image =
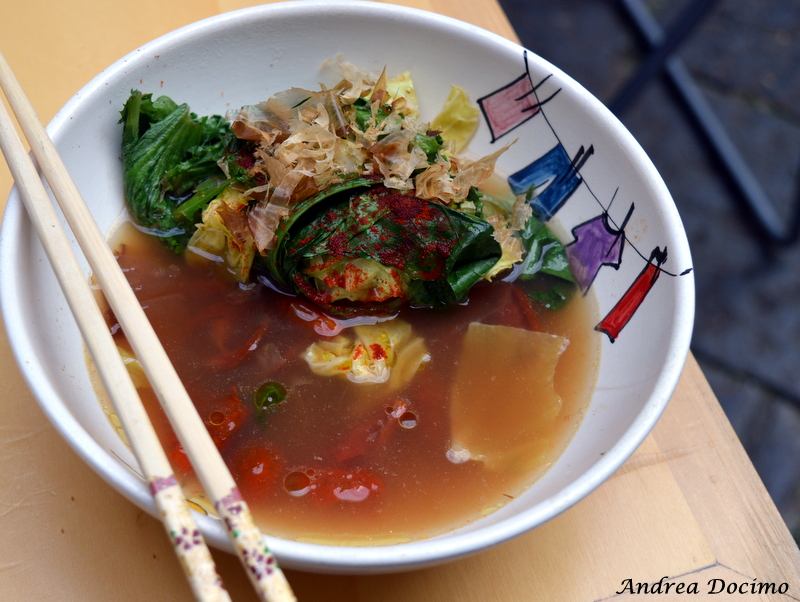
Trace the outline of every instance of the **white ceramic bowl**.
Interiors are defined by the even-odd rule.
[[[537,178],[564,170],[571,158],[578,170],[550,184],[538,199],[556,213],[553,219],[569,243],[579,234],[588,280],[597,296],[604,325],[599,379],[586,417],[564,454],[536,484],[502,509],[457,531],[414,543],[345,549],[273,538],[270,544],[284,567],[328,572],[371,573],[422,567],[473,553],[528,531],[562,512],[595,489],[629,457],[652,428],[672,394],[688,352],[694,309],[694,288],[689,249],[677,210],[660,176],[636,141],[606,108],[559,69],[517,45],[479,28],[426,12],[373,3],[306,0],[269,5],[225,14],[179,29],[140,48],[99,74],[56,115],[48,129],[102,230],[109,231],[125,216],[121,178],[119,110],[132,88],[166,94],[189,104],[196,114],[218,113],[262,100],[290,86],[317,87],[321,62],[340,53],[365,69],[412,70],[424,118],[431,119],[454,83],[466,89],[473,99],[483,98],[484,117],[471,149],[485,155],[514,138],[520,140],[499,160],[498,169],[512,175],[530,166]],[[102,413],[88,378],[80,336],[16,191],[11,193],[0,235],[0,299],[7,332],[18,363],[37,399],[61,435],[105,480],[146,511],[156,514],[146,483],[129,468],[137,463]],[[211,544],[230,550],[225,531],[214,517],[196,517]]]

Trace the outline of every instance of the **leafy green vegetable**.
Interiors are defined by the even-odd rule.
[[[276,281],[286,287],[290,287],[291,279],[285,256],[286,244],[290,230],[297,224],[299,219],[310,209],[328,198],[352,189],[371,185],[375,183],[374,178],[369,177],[349,178],[342,182],[327,188],[318,194],[302,202],[295,207],[292,213],[281,221],[275,234],[276,248],[265,256],[256,258],[267,270]]]
[[[473,185],[465,198],[450,205],[414,196],[414,192],[385,187],[374,169],[351,175],[310,198],[290,206],[290,214],[271,224],[269,247],[265,243],[259,255],[247,224],[251,198],[233,204],[222,201],[258,184],[243,165],[253,165],[255,142],[237,139],[227,121],[219,115],[200,117],[168,97],[132,91],[121,113],[125,195],[135,220],[167,243],[176,252],[183,252],[190,240],[209,252],[225,253],[242,279],[246,278],[253,261],[263,267],[277,283],[304,295],[333,315],[386,314],[407,302],[415,306],[440,306],[464,301],[470,288],[481,279],[491,279],[501,257],[510,264],[523,258],[518,270],[520,279],[533,281],[530,295],[552,309],[564,304],[576,287],[564,248],[543,223],[532,217],[510,242],[516,244],[515,253],[504,255],[507,239],[497,238],[490,216],[509,213],[513,204],[486,196]],[[417,132],[409,143],[423,152],[430,163],[443,161],[445,144],[454,137],[439,127]],[[376,106],[364,97],[353,103],[355,126],[367,133],[392,115],[392,105]],[[446,126],[468,138],[472,131],[471,115],[463,112],[466,97],[455,89]],[[399,89],[414,91],[408,73],[390,83]],[[414,97],[397,111],[416,111]],[[377,142],[387,135],[377,131]]]
[[[199,183],[195,188],[192,195],[178,206],[174,208],[172,215],[177,222],[191,224],[196,222],[198,213],[202,212],[209,204],[214,199],[227,189],[233,181],[210,177]]]
[[[475,217],[484,218],[484,203],[485,195],[479,191],[476,187],[472,186],[469,190],[466,199],[457,205],[459,210],[477,216]]]
[[[120,121],[123,125],[122,149],[125,195],[132,214],[138,223],[164,239],[175,252],[182,251],[191,235],[197,213],[217,194],[235,180],[244,181],[247,172],[235,162],[235,154],[241,146],[222,116],[196,117],[186,104],[179,105],[165,95],[153,100],[151,95],[133,91],[122,109]],[[218,164],[219,160],[227,160],[227,175]]]
[[[443,150],[444,142],[442,136],[437,133],[432,132],[427,134],[416,134],[412,142],[421,149],[425,153],[429,163],[432,163],[436,161],[439,153]]]
[[[373,118],[371,105],[369,101],[363,98],[358,98],[353,104],[355,111],[355,117],[356,123],[361,131],[366,131],[372,122]],[[377,110],[375,117],[375,125],[380,124],[390,113],[390,108],[385,105],[381,105]]]
[[[567,303],[576,288],[576,284],[570,268],[568,259],[563,245],[543,223],[535,217],[530,217],[520,233],[526,255],[520,267],[519,279],[525,280],[540,279],[540,286],[529,294],[534,299],[540,302],[549,309],[558,309]]]
[[[570,282],[575,282],[569,267],[569,262],[563,246],[544,223],[531,216],[520,234],[527,254],[521,266],[520,279],[530,279],[539,272],[552,275]]]
[[[576,290],[576,284],[568,281],[545,276],[541,276],[541,289],[535,289],[529,292],[529,297],[533,300],[538,302],[545,308],[551,310],[558,310],[565,306],[572,297]]]
[[[469,288],[483,277],[501,256],[500,244],[493,238],[493,227],[487,222],[437,202],[420,199],[407,192],[388,189],[370,179],[359,178],[333,188],[298,205],[276,232],[277,247],[267,258],[270,274],[280,282],[300,292],[331,313],[341,315],[367,311],[373,313],[387,312],[406,301],[419,306],[434,306],[455,303],[466,298]],[[364,291],[363,302],[356,307],[336,303],[326,288],[343,280],[343,274],[330,271],[320,277],[320,263],[339,267],[343,260],[368,259],[377,266],[392,268],[399,273],[403,286],[389,299],[370,304],[370,291]]]

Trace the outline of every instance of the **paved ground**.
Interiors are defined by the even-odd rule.
[[[752,227],[753,219],[741,212],[741,198],[724,174],[669,84],[658,78],[651,81],[620,116],[651,157],[671,191],[683,219],[693,253],[697,291],[697,310],[692,349],[767,487],[792,531],[800,534],[800,244],[766,245]],[[784,219],[800,197],[800,0],[718,0],[674,55],[685,65],[778,212]],[[500,0],[524,46],[563,69],[610,106],[643,59],[641,40],[617,0]],[[674,22],[691,0],[648,0],[647,7],[664,29]]]

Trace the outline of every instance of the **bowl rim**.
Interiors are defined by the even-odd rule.
[[[662,367],[653,387],[654,392],[621,438],[593,465],[556,494],[516,515],[494,523],[488,528],[460,533],[456,531],[428,539],[383,546],[343,546],[302,542],[266,536],[268,542],[284,567],[308,568],[323,572],[382,573],[432,565],[469,555],[516,537],[557,516],[593,491],[616,471],[634,452],[649,433],[664,410],[676,386],[688,354],[694,317],[694,280],[691,274],[678,281],[676,296],[681,301],[675,309],[668,359]],[[479,36],[491,44],[522,53],[522,46],[499,35],[453,18],[420,9],[360,0],[291,0],[222,13],[186,25],[154,39],[120,58],[93,78],[60,109],[46,128],[55,141],[84,96],[92,96],[109,79],[123,72],[129,59],[182,39],[251,19],[276,18],[330,11],[382,17],[401,17],[423,21],[465,34]],[[154,516],[158,513],[146,483],[128,471],[119,471],[119,462],[92,438],[60,400],[41,369],[24,359],[35,355],[33,347],[27,339],[14,301],[13,280],[4,262],[0,262],[0,308],[13,354],[29,387],[52,424],[86,463],[127,498]],[[682,257],[691,265],[688,241],[671,197],[652,163],[627,129],[592,95],[558,68],[538,57],[582,94],[594,109],[601,113],[630,150],[635,168],[655,178],[668,209],[664,217],[675,234],[670,251]],[[11,191],[0,230],[0,257],[12,257],[20,242],[21,229],[16,227],[27,219],[15,186]],[[195,513],[195,518],[207,539],[216,547],[229,551],[234,550],[218,519]]]

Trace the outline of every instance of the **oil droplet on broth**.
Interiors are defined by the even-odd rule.
[[[417,417],[415,413],[410,411],[406,411],[397,419],[401,427],[408,429],[414,428],[417,424]]]
[[[310,489],[312,484],[310,476],[306,472],[298,471],[294,471],[285,476],[284,483],[284,489],[291,495],[297,497],[305,495]]]
[[[224,413],[218,410],[211,413],[208,420],[211,425],[216,426],[221,426],[224,422],[226,417]]]

